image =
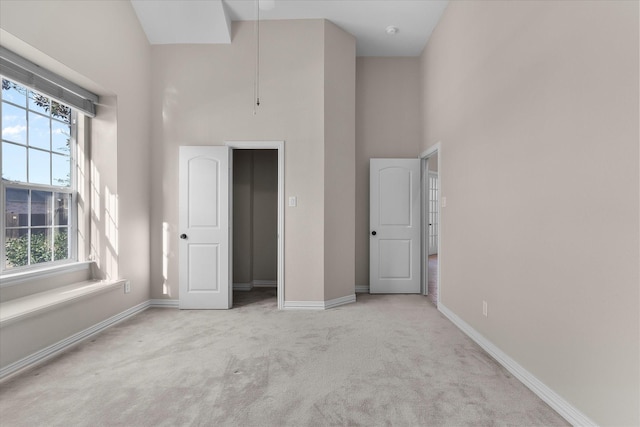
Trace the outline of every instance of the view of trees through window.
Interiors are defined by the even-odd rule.
[[[73,195],[71,130],[72,120],[71,108],[3,77],[1,94],[2,164],[2,179],[4,218],[3,240],[4,246],[4,270],[8,269],[68,259],[70,255],[70,209]]]

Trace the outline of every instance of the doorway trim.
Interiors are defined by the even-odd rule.
[[[441,295],[441,256],[442,252],[441,239],[442,208],[443,204],[442,200],[442,156],[441,141],[438,141],[420,154],[422,182],[421,184],[422,202],[422,240],[423,256],[426,252],[426,267],[422,269],[422,285],[423,295],[428,295],[428,232],[428,202],[429,193],[428,176],[428,165],[427,160],[437,154],[438,176],[438,194],[439,198],[438,209],[437,238],[438,255],[437,260],[437,271],[438,273],[436,282],[437,296],[437,306],[440,307]],[[421,262],[425,262],[424,258]]]
[[[232,150],[237,149],[273,149],[277,150],[278,166],[278,203],[277,226],[277,302],[279,311],[284,308],[285,283],[284,274],[284,192],[285,186],[284,182],[285,178],[284,167],[285,169],[284,141],[265,141],[257,140],[255,141],[224,141],[224,144]],[[230,178],[229,182],[231,194],[233,187],[233,173],[231,164],[230,171]],[[232,216],[231,214],[230,228],[231,234],[230,241],[233,242],[233,235]],[[233,275],[232,253],[230,253],[230,274]],[[232,287],[233,280],[230,281]]]

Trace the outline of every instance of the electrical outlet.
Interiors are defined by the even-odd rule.
[[[130,293],[131,289],[131,284],[129,280],[127,280],[124,284],[124,292],[125,294]]]
[[[488,317],[488,305],[486,301],[483,301],[483,315],[486,317]]]

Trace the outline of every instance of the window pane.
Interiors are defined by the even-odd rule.
[[[28,142],[30,146],[50,150],[51,148],[51,138],[50,119],[39,114],[29,112],[29,129]]]
[[[51,125],[52,139],[52,150],[65,154],[70,154],[70,135],[71,133],[69,124],[62,123],[52,119]]]
[[[52,107],[52,117],[63,121],[67,123],[71,123],[71,108],[65,105],[59,103],[53,100],[51,101]]]
[[[2,178],[9,181],[27,182],[27,165],[26,148],[13,144],[3,142],[2,147]]]
[[[5,253],[4,267],[8,269],[32,265],[41,267],[52,261],[69,259],[70,249],[75,242],[71,220],[75,208],[72,204],[73,197],[71,181],[74,149],[72,145],[71,108],[9,80],[2,79],[1,104],[2,136],[0,156],[2,160],[2,176],[5,190],[0,195],[3,207],[4,225]],[[13,181],[31,185],[20,185],[17,189]]]
[[[26,110],[14,106],[4,102],[2,104],[2,138],[6,140],[24,144],[26,144],[26,133],[27,127],[26,114]]]
[[[50,170],[50,154],[41,150],[29,149],[29,183],[51,185]]]
[[[9,268],[28,265],[28,229],[7,229],[5,232],[5,251],[6,267]]]
[[[52,218],[52,193],[44,191],[31,191],[31,226],[50,226]]]
[[[58,186],[62,186],[69,187],[71,184],[71,180],[70,157],[65,155],[52,154],[52,184]]]
[[[61,260],[69,258],[68,230],[66,227],[54,228],[54,260]]]
[[[5,221],[6,227],[24,227],[28,226],[28,196],[29,190],[23,189],[6,188],[6,194]]]
[[[35,264],[52,261],[51,228],[36,228],[31,230],[31,237],[30,248],[31,260],[30,264]]]
[[[54,217],[54,225],[69,225],[68,221],[70,200],[70,195],[66,193],[54,193],[54,204],[55,208]]]
[[[25,88],[10,81],[2,78],[2,99],[6,100],[19,105],[26,108],[26,92],[27,92]]]
[[[32,91],[29,91],[29,109],[49,116],[50,105],[50,101],[47,97]]]

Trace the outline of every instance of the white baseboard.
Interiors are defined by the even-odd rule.
[[[150,302],[150,307],[159,308],[178,308],[179,306],[179,300],[171,299],[152,299],[148,302]]]
[[[355,294],[326,301],[285,301],[283,309],[287,310],[323,310],[332,308],[351,303],[356,302],[356,298]]]
[[[277,287],[277,281],[275,280],[253,280],[252,283],[253,287]]]
[[[324,308],[327,309],[334,308],[343,305],[356,302],[356,295],[354,294],[353,294],[327,301],[324,302]]]
[[[233,290],[236,291],[248,291],[252,290],[253,286],[253,284],[251,283],[233,283]]]
[[[254,288],[267,288],[277,287],[277,281],[273,280],[253,280],[252,282],[246,283],[233,283],[233,291],[250,291]]]
[[[324,310],[324,301],[285,301],[283,309],[286,310]]]
[[[446,317],[488,353],[506,369],[546,403],[550,406],[571,424],[574,426],[597,426],[597,424],[538,379],[482,335],[458,316],[441,303],[439,303],[438,308]]]
[[[53,357],[69,348],[94,335],[99,333],[112,326],[137,314],[147,309],[150,305],[150,301],[146,301],[115,315],[84,330],[19,360],[0,369],[0,380],[4,380],[25,369],[41,363]]]
[[[368,285],[356,285],[355,288],[355,292],[358,293],[369,293],[370,291],[370,289]]]

